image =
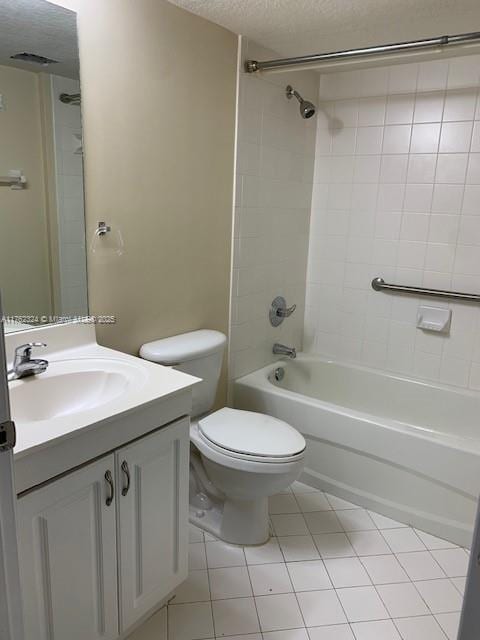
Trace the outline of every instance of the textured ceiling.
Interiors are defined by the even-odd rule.
[[[0,0],[0,64],[36,71],[49,72],[73,78],[78,77],[79,64],[76,28],[76,14],[44,0]],[[31,63],[9,60],[12,54],[27,52],[58,60],[59,64],[44,67]]]
[[[175,4],[221,25],[237,33],[248,37],[284,56],[299,55],[358,47],[446,34],[450,34],[480,30],[480,0],[170,0]]]

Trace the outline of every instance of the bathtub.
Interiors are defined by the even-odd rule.
[[[470,546],[477,498],[480,488],[480,394],[446,386],[427,383],[358,366],[343,364],[300,353],[296,360],[282,360],[236,380],[234,384],[234,403],[237,408],[264,412],[286,421],[298,429],[307,439],[306,465],[302,479],[309,484],[400,521],[464,546]]]

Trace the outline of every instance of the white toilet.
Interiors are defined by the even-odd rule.
[[[303,469],[306,443],[302,435],[287,423],[263,414],[227,408],[208,414],[214,403],[227,338],[220,332],[209,330],[199,330],[144,344],[139,352],[142,358],[177,369],[201,378],[202,382],[193,388],[193,402],[190,434],[191,440],[190,483],[190,521],[215,536],[228,542],[241,545],[262,544],[269,539],[268,497],[283,490],[298,478]]]

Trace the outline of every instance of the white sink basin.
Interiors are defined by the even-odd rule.
[[[84,358],[86,359],[55,361],[51,362],[45,373],[10,382],[10,397],[12,418],[18,423],[26,423],[39,422],[73,414],[79,414],[100,407],[131,391],[139,388],[146,379],[146,375],[142,368],[119,360],[99,358]]]

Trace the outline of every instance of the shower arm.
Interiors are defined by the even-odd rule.
[[[304,100],[297,90],[294,89],[290,86],[288,86],[286,92],[288,100],[289,99],[290,99],[294,96],[298,101],[300,104],[304,102]]]

